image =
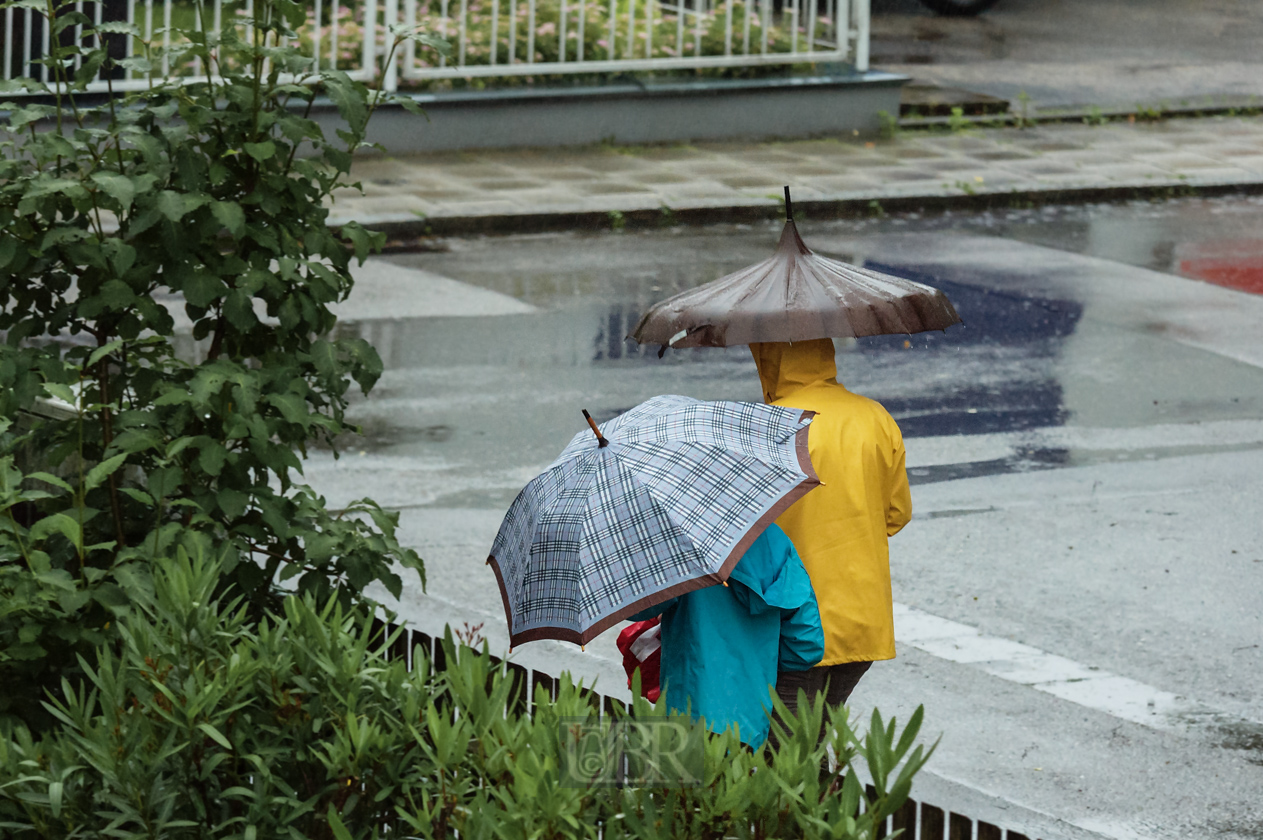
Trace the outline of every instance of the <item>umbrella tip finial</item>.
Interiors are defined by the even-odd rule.
[[[793,207],[790,192],[790,188],[787,184],[784,188],[785,203],[786,221],[791,223],[793,220]]]

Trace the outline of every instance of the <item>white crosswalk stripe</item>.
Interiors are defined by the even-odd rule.
[[[1076,704],[1107,713],[1118,718],[1162,730],[1181,731],[1210,722],[1220,724],[1241,719],[1191,699],[1021,643],[984,634],[978,629],[901,604],[894,604],[894,615],[897,641],[948,661],[973,666],[995,677],[1027,686]]]

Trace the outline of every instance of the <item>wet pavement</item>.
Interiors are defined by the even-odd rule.
[[[770,218],[779,212],[783,185],[791,185],[796,206],[806,216],[879,215],[895,209],[953,205],[1015,207],[1068,200],[1171,197],[1199,190],[1263,189],[1263,117],[1223,117],[1093,125],[1062,123],[1034,127],[902,132],[881,141],[851,136],[755,143],[737,141],[638,147],[605,145],[562,149],[495,150],[357,159],[352,171],[365,191],[341,190],[331,209],[334,224],[354,220],[405,237],[466,232],[524,232],[547,229],[613,229],[623,226],[666,228],[683,219],[692,223]]]
[[[1263,20],[1255,0],[1108,0],[1001,0],[988,12],[976,18],[938,18],[914,0],[873,0],[871,55],[873,66],[907,74],[921,81],[995,95],[1018,104],[1019,95],[1029,97],[1031,107],[1099,106],[1105,108],[1201,107],[1263,103],[1263,71],[1257,44],[1263,33]]]
[[[875,218],[801,224],[806,243],[820,251],[930,283],[946,290],[966,323],[945,333],[838,342],[839,376],[851,389],[884,402],[905,431],[915,519],[891,544],[900,658],[874,667],[853,696],[858,713],[873,705],[902,716],[924,702],[928,730],[944,740],[917,790],[925,800],[1043,838],[1263,838],[1263,561],[1257,512],[1263,509],[1263,296],[1248,293],[1262,251],[1263,199],[1237,198]],[[405,592],[400,613],[424,628],[480,623],[494,647],[506,640],[498,590],[483,562],[500,518],[517,491],[583,427],[581,408],[601,421],[658,392],[705,398],[759,399],[758,380],[746,349],[667,351],[639,347],[623,338],[648,304],[767,256],[780,225],[763,224],[600,234],[558,234],[453,240],[448,252],[394,255],[368,264],[340,329],[372,340],[388,366],[381,385],[353,410],[365,433],[339,460],[317,454],[306,473],[334,507],[365,494],[402,511],[402,534],[427,560],[429,592]],[[608,633],[583,651],[561,644],[531,643],[513,654],[530,665],[598,678],[603,691],[621,690],[620,662]],[[427,294],[442,302],[442,315],[415,317]]]

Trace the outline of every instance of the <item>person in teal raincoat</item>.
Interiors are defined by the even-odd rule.
[[[660,680],[670,708],[703,719],[712,731],[721,732],[733,725],[743,743],[756,748],[768,740],[771,705],[770,690],[776,686],[778,670],[805,671],[818,663],[824,655],[824,637],[815,595],[805,569],[792,543],[776,525],[771,525],[759,536],[734,567],[726,586],[712,586],[687,593],[638,613],[635,621],[661,615],[661,653]]]

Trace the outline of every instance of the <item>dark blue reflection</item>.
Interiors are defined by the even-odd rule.
[[[939,345],[994,344],[1008,346],[1029,346],[1052,339],[1061,339],[1073,333],[1082,315],[1083,307],[1078,301],[1027,297],[1008,292],[991,290],[940,279],[930,273],[866,260],[865,268],[901,277],[940,289],[949,297],[964,323],[942,332],[918,333],[915,338],[917,345],[932,348]],[[864,352],[903,348],[907,335],[869,337],[859,340],[858,345]],[[1050,347],[1049,354],[1056,352],[1057,347]]]
[[[1006,383],[998,388],[966,388],[947,395],[937,394],[913,398],[883,398],[881,403],[897,421],[904,437],[982,434],[1026,430],[1064,424],[1067,414],[1062,404],[1062,388],[1056,380],[1046,379],[1036,381]]]
[[[927,272],[869,261],[865,267],[936,287],[946,293],[965,323],[942,332],[860,338],[855,349],[862,354],[874,354],[905,350],[905,341],[914,341],[919,351],[940,351],[982,345],[1010,348],[1027,358],[1038,359],[1057,355],[1064,338],[1075,331],[1084,309],[1078,301],[1025,296],[942,280]],[[1057,380],[1032,371],[1033,376],[983,387],[955,382],[952,391],[928,393],[923,396],[882,399],[883,404],[897,420],[905,437],[993,433],[1062,425],[1067,417],[1061,385]]]
[[[635,325],[640,317],[638,313],[627,310],[622,304],[613,304],[603,317],[595,336],[592,360],[596,362],[626,358],[630,359],[648,355],[639,344],[625,337]]]

